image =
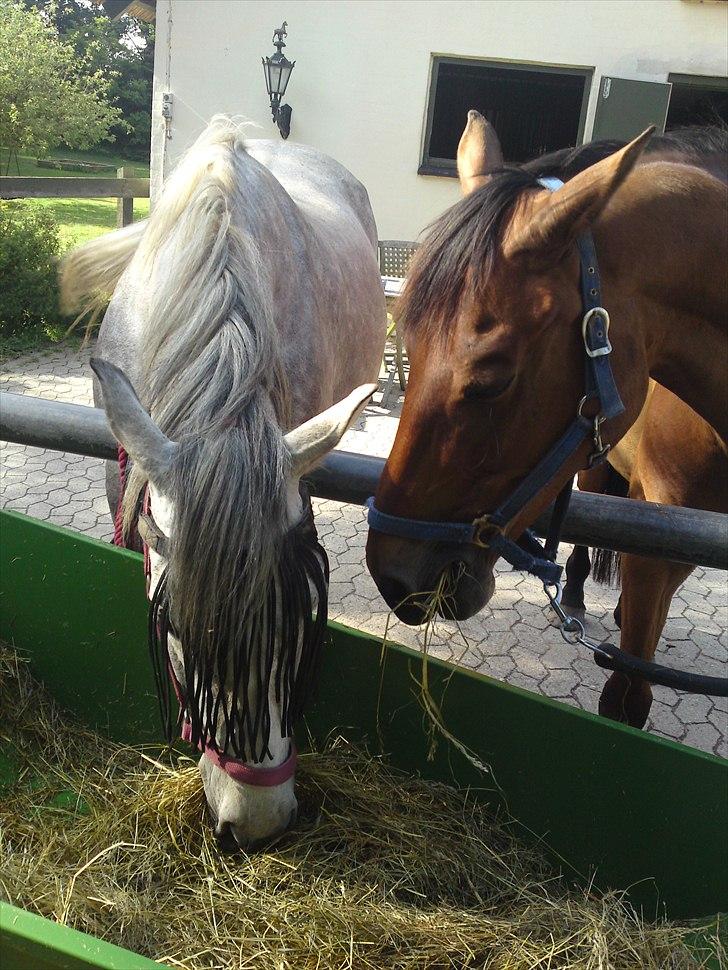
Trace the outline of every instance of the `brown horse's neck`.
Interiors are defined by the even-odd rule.
[[[638,330],[650,376],[671,390],[708,421],[724,438],[728,437],[728,285],[727,268],[726,185],[696,168],[663,162],[638,167],[608,208],[593,231],[603,275],[604,301],[613,319],[612,343],[619,339],[620,330]]]

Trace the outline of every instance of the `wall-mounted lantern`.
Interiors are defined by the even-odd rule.
[[[291,63],[281,51],[286,45],[283,39],[287,34],[287,21],[281,27],[273,31],[273,41],[276,51],[272,56],[262,58],[266,85],[271,107],[273,120],[278,126],[281,136],[285,139],[289,136],[292,111],[291,106],[281,104],[295,61]]]

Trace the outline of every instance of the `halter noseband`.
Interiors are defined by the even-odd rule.
[[[514,567],[536,576],[547,586],[559,586],[562,569],[555,561],[561,524],[566,513],[572,488],[571,479],[564,487],[555,504],[546,542],[542,544],[530,529],[516,542],[504,535],[507,524],[547,486],[562,467],[579,449],[585,440],[591,436],[594,448],[588,459],[590,467],[604,460],[610,448],[601,441],[601,426],[603,422],[622,413],[624,408],[615,383],[609,358],[612,349],[609,339],[609,314],[601,305],[601,285],[593,238],[588,230],[577,241],[580,260],[580,282],[583,316],[581,325],[585,357],[585,391],[572,424],[546,455],[494,512],[484,514],[469,522],[440,522],[406,518],[385,513],[376,508],[373,496],[367,500],[369,528],[382,533],[415,540],[470,544],[496,552]],[[587,417],[582,413],[585,402],[595,399],[599,405],[596,417]],[[543,178],[538,181],[545,188],[554,191],[565,184],[556,178]]]

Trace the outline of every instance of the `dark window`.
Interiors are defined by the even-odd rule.
[[[666,124],[666,130],[685,126],[728,123],[728,78],[670,74],[668,78],[672,85]]]
[[[486,116],[498,133],[507,162],[520,163],[550,151],[578,144],[581,140],[592,71],[588,69],[517,66],[435,57],[430,93],[425,144],[420,174],[454,175],[457,146],[466,122],[468,109],[475,108]]]

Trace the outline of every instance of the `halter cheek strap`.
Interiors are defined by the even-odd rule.
[[[369,528],[383,533],[414,540],[476,545],[494,551],[514,567],[536,576],[547,586],[559,586],[562,569],[555,561],[561,524],[566,513],[572,488],[571,480],[564,486],[556,502],[545,546],[541,544],[533,532],[528,529],[516,543],[505,535],[506,527],[552,480],[589,437],[593,439],[593,449],[588,459],[590,467],[605,459],[609,449],[601,441],[601,426],[604,421],[620,414],[624,409],[613,375],[609,358],[612,349],[609,339],[609,315],[601,305],[601,284],[592,233],[587,232],[578,239],[583,316],[581,325],[585,360],[585,390],[572,423],[546,455],[494,512],[485,514],[470,522],[433,522],[390,515],[377,509],[371,496],[367,501]],[[553,192],[564,184],[558,178],[539,179],[543,187]],[[584,404],[595,399],[598,405],[596,417],[587,417],[582,413]]]

